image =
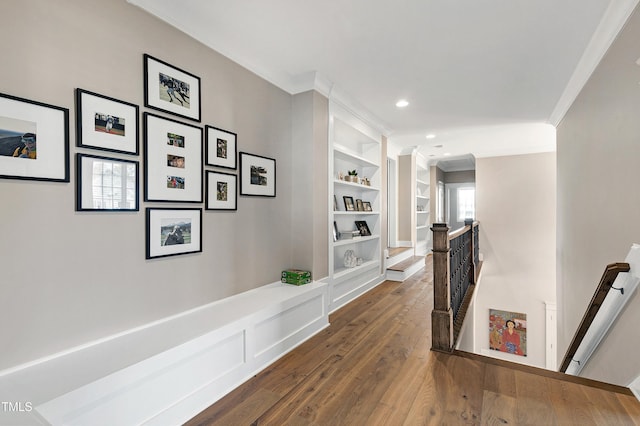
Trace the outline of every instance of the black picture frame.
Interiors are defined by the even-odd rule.
[[[214,171],[206,171],[206,183],[205,210],[222,210],[237,211],[237,176],[233,174]]]
[[[363,236],[370,236],[372,235],[366,221],[355,221],[356,228],[360,231],[360,235]]]
[[[365,211],[370,212],[372,211],[372,207],[370,202],[368,201],[363,201],[364,212]]]
[[[76,158],[76,211],[139,211],[139,165],[138,161],[113,158],[77,153]],[[100,186],[96,186],[99,181]]]
[[[276,160],[271,158],[244,152],[240,152],[240,195],[247,196],[272,197],[276,197]]]
[[[0,92],[0,178],[60,182],[70,182],[69,135],[69,109],[6,94]],[[37,149],[40,144],[41,149]]]
[[[144,201],[182,202],[189,203],[202,203],[203,196],[202,137],[202,128],[197,126],[145,112],[143,116],[144,128],[144,164],[145,174]]]
[[[145,106],[199,122],[201,121],[201,81],[199,77],[193,74],[147,54],[143,54],[144,70],[144,92]]]
[[[205,127],[205,165],[237,170],[237,134],[226,130],[207,125]]]
[[[146,212],[146,259],[150,259],[202,252],[202,208],[151,208],[147,207]]]
[[[88,148],[126,154],[139,155],[139,106],[134,104],[82,89],[77,87],[75,96],[76,104],[76,146],[83,148]]]
[[[355,204],[354,200],[352,196],[343,196],[343,199],[345,207],[345,211],[355,211]]]

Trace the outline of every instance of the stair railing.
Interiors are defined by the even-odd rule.
[[[449,352],[453,349],[456,340],[473,293],[479,271],[479,223],[467,218],[464,227],[450,233],[446,223],[434,223],[432,229],[433,235],[434,308],[432,312],[432,349]]]

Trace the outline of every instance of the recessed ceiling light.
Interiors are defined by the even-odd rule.
[[[396,103],[396,107],[401,108],[407,107],[409,104],[408,100],[402,99]]]
[[[433,139],[437,136],[434,134],[427,134],[426,137],[426,139]]]

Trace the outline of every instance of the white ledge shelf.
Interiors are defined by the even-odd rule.
[[[334,180],[335,184],[344,186],[352,188],[358,188],[363,190],[374,191],[379,191],[381,190],[377,187],[369,186],[366,185],[349,182],[344,181],[338,179]]]
[[[341,145],[334,145],[334,155],[338,158],[356,163],[362,166],[379,168],[379,164],[376,162],[364,157],[361,155]]]
[[[333,242],[335,247],[340,246],[363,243],[364,242],[376,240],[380,238],[379,235],[371,235],[373,236],[358,237],[346,239],[341,239],[337,241]]]
[[[337,280],[347,275],[360,271],[360,272],[366,269],[369,269],[380,264],[380,262],[376,260],[370,260],[362,263],[362,264],[352,268],[344,268],[346,267],[339,268],[334,271],[333,278]]]
[[[347,216],[351,215],[355,216],[364,215],[379,215],[379,211],[333,211],[334,215],[343,215]]]

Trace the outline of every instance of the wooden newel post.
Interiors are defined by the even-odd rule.
[[[453,313],[451,308],[450,291],[450,267],[449,254],[450,250],[449,235],[449,228],[446,223],[434,223],[431,229],[433,233],[433,256],[434,290],[434,308],[432,312],[432,349],[449,352],[452,348],[453,336]]]

